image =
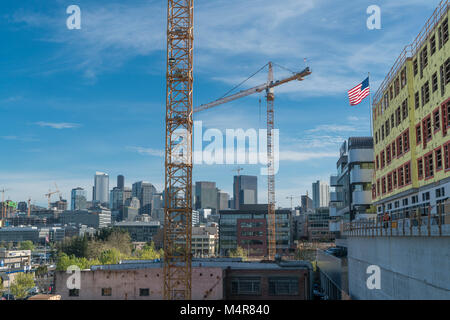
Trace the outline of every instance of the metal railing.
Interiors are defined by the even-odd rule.
[[[406,213],[397,217],[398,218],[383,221],[383,214],[375,218],[359,221],[354,221],[343,224],[343,235],[351,237],[369,237],[392,236],[450,236],[450,213],[442,210],[437,210],[439,213],[431,213],[431,210],[419,210],[412,214]]]

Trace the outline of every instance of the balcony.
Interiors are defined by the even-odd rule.
[[[363,183],[370,182],[372,181],[372,177],[373,171],[372,169],[355,169],[350,172],[350,183]]]
[[[342,202],[343,200],[343,196],[341,192],[330,192],[330,201],[333,202]]]
[[[371,204],[372,198],[372,196],[371,191],[354,191],[352,194],[352,204],[355,205],[367,205]]]

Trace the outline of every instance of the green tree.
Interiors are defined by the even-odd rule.
[[[34,287],[35,283],[33,275],[30,273],[20,273],[15,277],[14,281],[10,287],[11,294],[16,298],[14,299],[23,299],[28,295],[28,291]]]
[[[242,258],[244,261],[247,260],[247,253],[242,247],[238,246],[236,249],[232,250],[229,251],[229,257],[236,258]]]
[[[119,250],[115,248],[110,248],[112,249],[108,249],[102,252],[99,259],[101,264],[118,264],[122,258],[123,256]]]
[[[21,250],[32,250],[32,252],[35,248],[35,247],[32,241],[28,240],[21,242],[19,248]]]
[[[153,242],[149,243],[151,244],[145,244],[142,250],[138,250],[136,253],[137,253],[137,258],[140,259],[145,260],[149,260],[160,259],[163,255],[163,250],[156,250]]]

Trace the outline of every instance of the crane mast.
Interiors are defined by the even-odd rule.
[[[192,211],[192,156],[193,102],[193,0],[168,0],[167,37],[166,107],[166,136],[165,159],[165,190],[164,247],[164,298],[168,300],[191,300],[191,261]]]
[[[267,170],[268,180],[268,257],[270,260],[274,259],[276,252],[276,227],[275,204],[275,188],[274,165],[274,156],[273,152],[274,142],[273,138],[274,122],[274,91],[273,87],[268,86],[266,90],[267,112],[267,164],[268,172]],[[272,63],[269,63],[268,84],[273,83],[273,72]]]

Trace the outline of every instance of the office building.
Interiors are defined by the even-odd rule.
[[[305,213],[313,210],[314,209],[313,200],[309,197],[308,192],[306,195],[302,195],[301,198],[301,213]]]
[[[268,233],[267,228],[268,224],[267,209],[267,204],[260,204],[256,205],[241,205],[241,209],[237,210],[223,210],[219,212],[220,216],[219,225],[219,248],[221,256],[227,256],[231,251],[241,247],[247,251],[248,255],[253,256],[264,256],[267,254],[268,242]],[[276,231],[277,251],[280,253],[288,253],[292,243],[292,233],[291,229],[292,211],[283,209],[284,210],[275,210],[277,225]]]
[[[204,181],[202,182],[196,182],[195,187],[195,196],[196,200],[195,203],[195,209],[213,209],[215,213],[217,209],[217,197],[218,199],[216,184],[215,182],[208,182]]]
[[[149,242],[153,241],[153,238],[161,227],[160,221],[151,221],[147,222],[137,221],[123,221],[121,222],[114,223],[114,227],[128,232],[133,242]]]
[[[19,212],[26,213],[28,209],[28,206],[26,202],[22,201],[23,202],[19,202],[17,206],[17,211]]]
[[[435,215],[450,193],[450,97],[450,48],[448,24],[448,3],[444,1],[427,24],[420,35],[411,45],[406,47],[374,96],[373,103],[373,127],[375,142],[374,150],[375,158],[375,175],[372,188],[373,200],[379,214],[386,212],[396,216],[407,216],[418,211],[425,215],[431,207],[431,213]]]
[[[317,181],[312,184],[313,199],[313,205],[314,209],[322,207],[328,207],[330,198],[329,197],[329,185],[326,183],[321,181]]]
[[[132,185],[132,197],[135,197],[139,199],[140,203],[140,209],[139,213],[142,214],[146,214],[151,215],[151,211],[153,195],[157,193],[157,191],[155,187],[150,183],[145,181],[139,181],[141,182],[137,182]]]
[[[233,189],[234,209],[239,209],[241,204],[247,205],[256,204],[258,203],[257,182],[257,176],[240,175],[238,176],[234,176],[233,185]]]
[[[117,178],[117,188],[122,189],[126,188],[125,187],[125,179],[123,175],[118,175]]]
[[[225,210],[229,208],[229,202],[230,198],[229,194],[223,191],[219,190],[217,192],[217,210]]]
[[[330,177],[330,185],[332,189],[330,196],[330,231],[338,235],[341,229],[341,224],[350,221],[372,218],[375,212],[371,208],[371,183],[373,175],[374,166],[373,157],[373,137],[351,137],[341,145],[339,158],[336,164],[337,174]]]
[[[87,209],[87,196],[86,192],[83,188],[79,187],[71,190],[71,209],[72,211],[83,210]]]
[[[96,172],[94,179],[93,198],[93,202],[96,203],[103,205],[101,206],[109,207],[109,175],[105,173],[100,172]]]
[[[105,208],[96,207],[89,210],[71,211],[65,211],[60,214],[59,218],[61,224],[76,224],[85,225],[92,228],[99,229],[107,227],[111,225],[111,211]]]

